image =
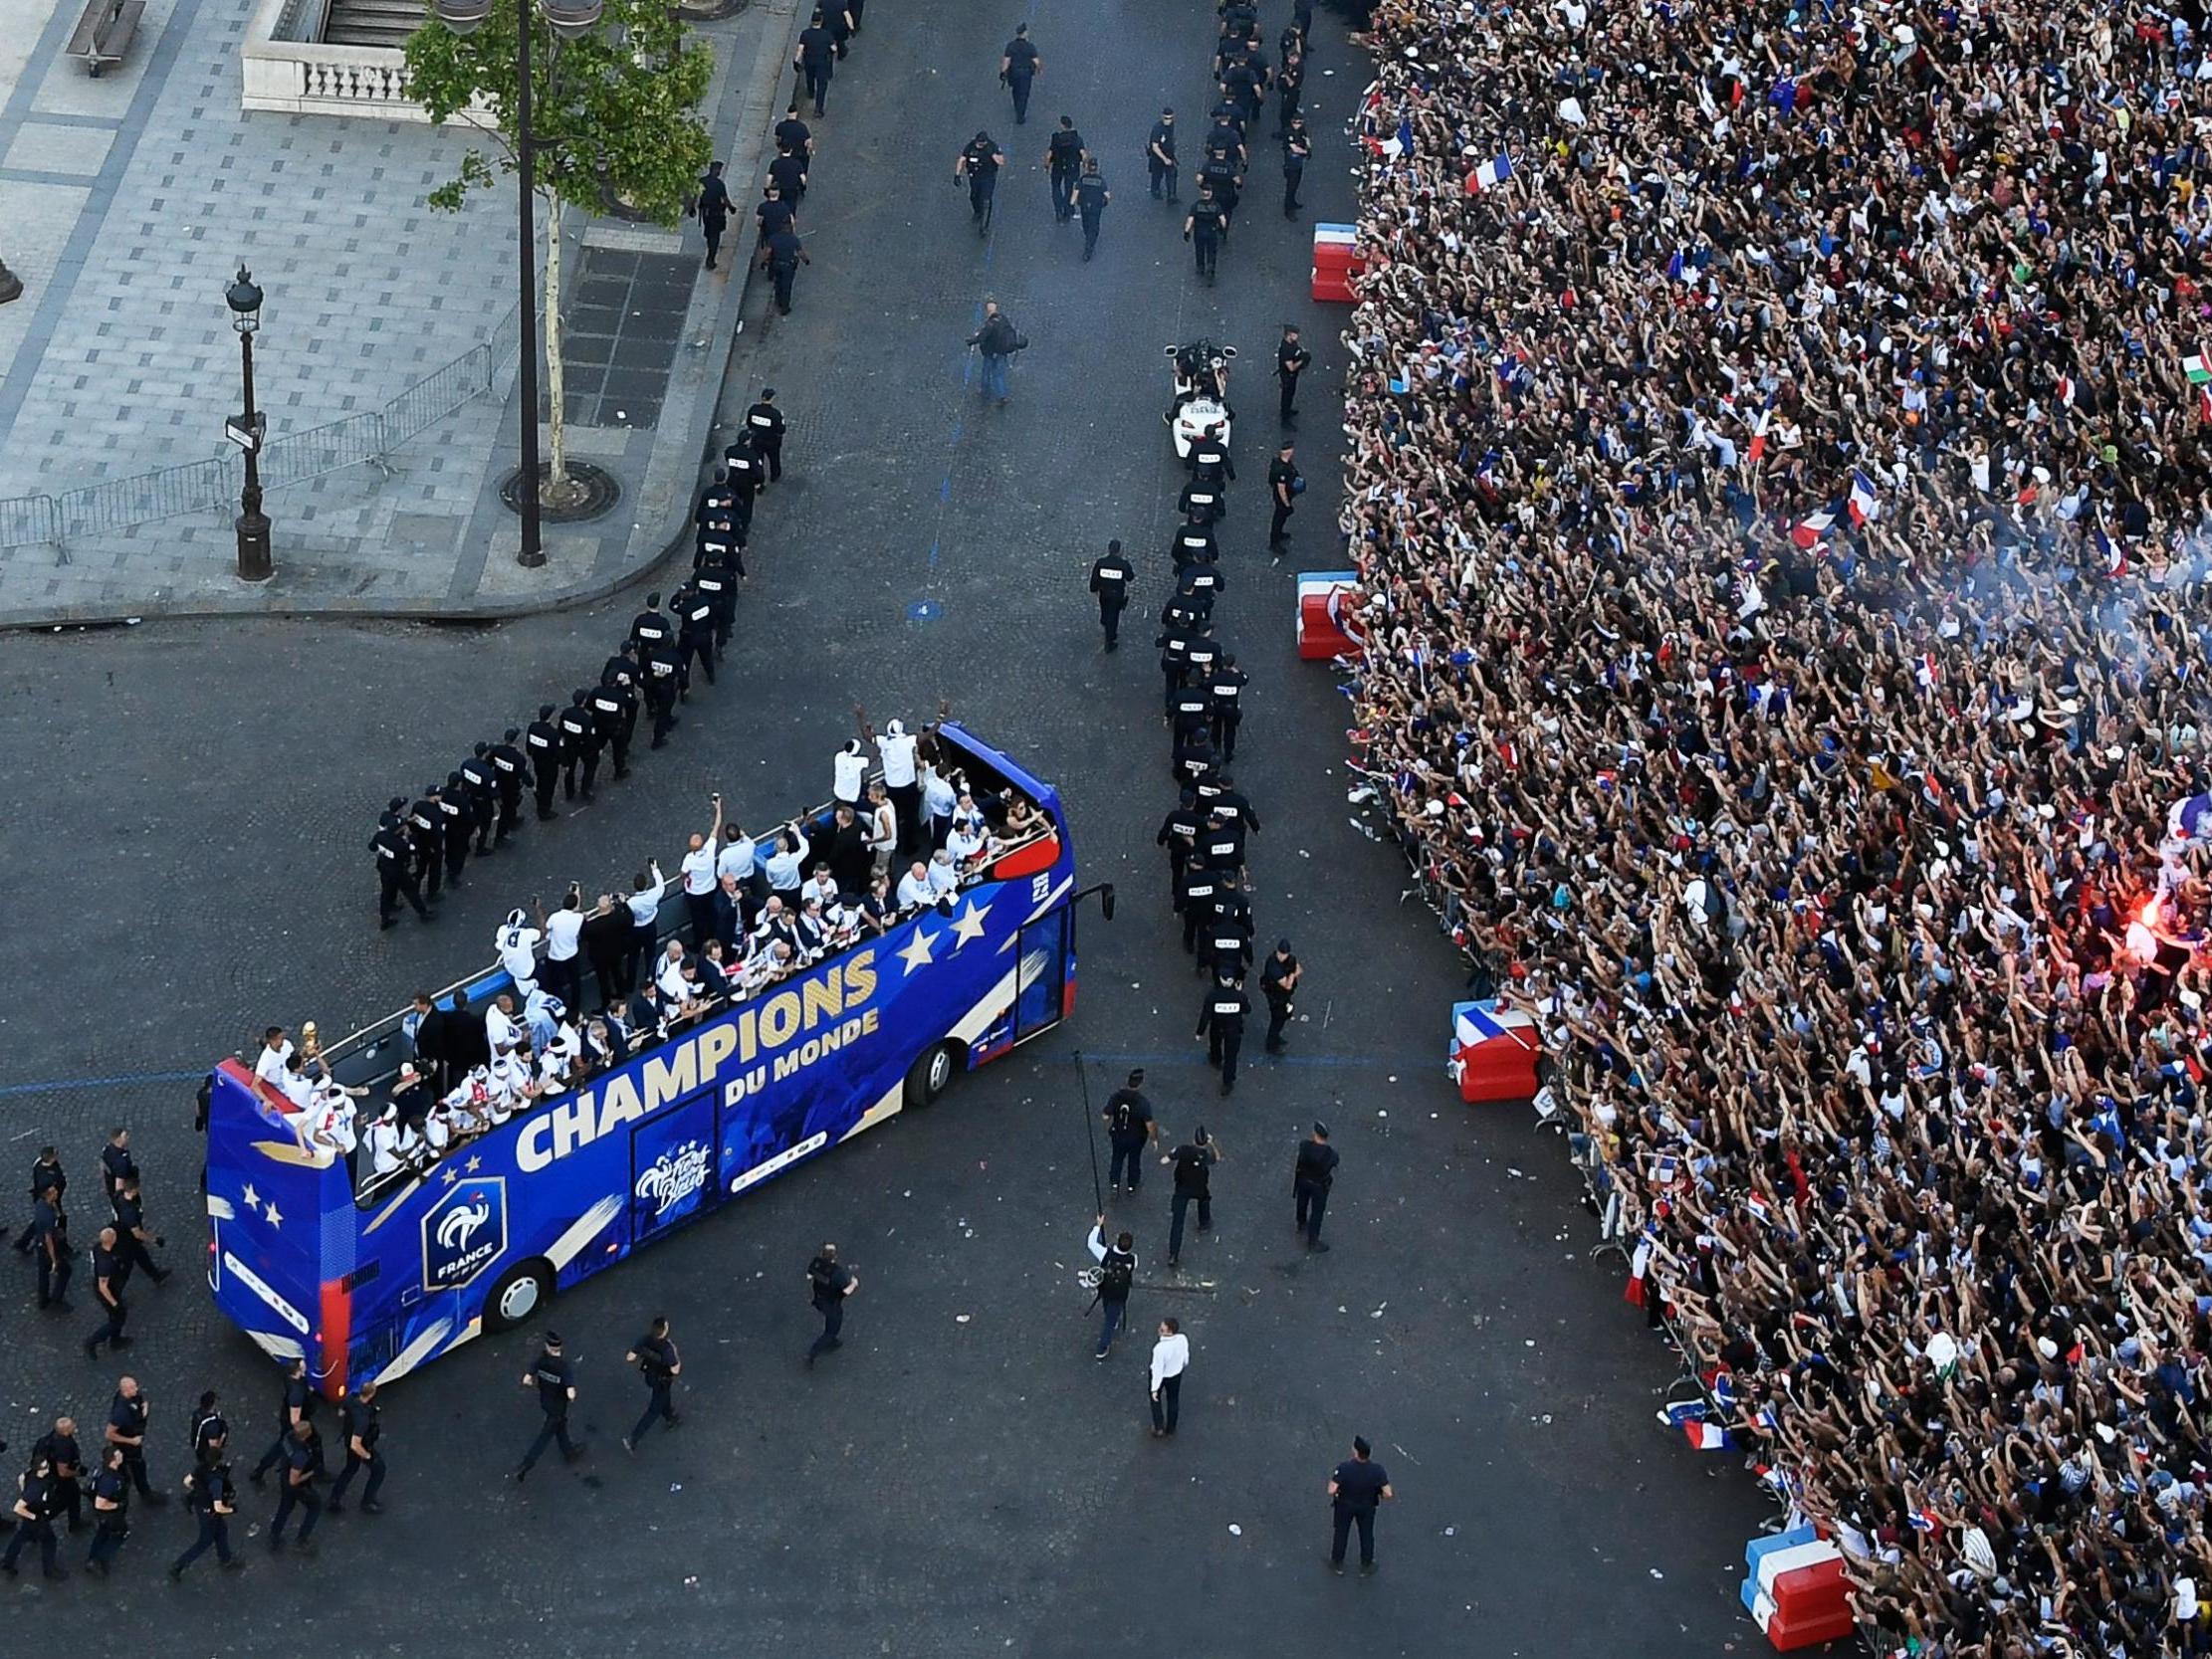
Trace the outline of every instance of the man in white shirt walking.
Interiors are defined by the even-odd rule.
[[[1177,1430],[1181,1382],[1190,1360],[1189,1339],[1180,1333],[1179,1322],[1172,1317],[1161,1320],[1150,1363],[1150,1398],[1154,1437],[1173,1436]]]

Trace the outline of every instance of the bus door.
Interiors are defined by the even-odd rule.
[[[641,1123],[632,1131],[632,1167],[630,1197],[630,1239],[633,1247],[701,1214],[714,1205],[722,1194],[715,1173],[718,1142],[716,1093],[710,1089]]]
[[[1062,1020],[1072,908],[1065,906],[1021,929],[1018,947],[1019,964],[1014,1013],[1014,1039],[1017,1043],[1053,1026]]]

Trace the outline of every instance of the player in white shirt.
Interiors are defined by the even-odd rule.
[[[580,933],[585,918],[579,889],[571,884],[558,909],[546,920],[545,976],[550,986],[565,1005],[574,1006],[581,1000],[581,969],[578,960]]]
[[[894,817],[892,854],[920,843],[922,836],[922,791],[918,778],[918,739],[907,733],[900,720],[891,720],[879,736],[868,727],[863,711],[855,710],[863,735],[873,739],[881,764],[882,780]]]
[[[671,1011],[680,1010],[687,1002],[685,972],[685,951],[681,940],[670,939],[657,965],[655,976],[656,982]]]
[[[925,838],[934,846],[942,825],[950,818],[958,803],[958,791],[932,764],[924,766],[921,778],[921,803],[926,822],[924,826]]]
[[[512,1050],[524,1039],[524,1025],[514,1016],[514,994],[502,991],[485,1014],[486,1035],[489,1047],[495,1056]]]
[[[721,794],[715,791],[710,797],[714,812],[712,827],[704,836],[696,833],[691,836],[680,867],[680,878],[695,946],[701,943],[715,932],[713,898],[716,891],[718,853],[724,818]]]
[[[857,810],[867,770],[867,761],[861,742],[855,739],[847,741],[833,758],[833,796],[836,801],[854,806]]]
[[[494,934],[501,965],[516,985],[518,994],[526,996],[535,985],[537,974],[536,946],[545,938],[544,929],[530,926],[524,910],[517,908],[509,912],[504,925]]]
[[[264,1046],[257,1056],[253,1069],[253,1076],[259,1082],[281,1091],[281,1078],[294,1053],[294,1046],[285,1035],[283,1028],[272,1026],[265,1031]]]
[[[369,1126],[366,1140],[371,1179],[380,1179],[394,1174],[401,1166],[401,1136],[397,1120],[397,1107],[387,1107]]]

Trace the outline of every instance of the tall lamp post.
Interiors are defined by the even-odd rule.
[[[539,421],[539,375],[535,254],[535,163],[532,124],[532,38],[535,9],[557,38],[578,39],[599,24],[604,0],[514,0],[517,24],[517,155],[519,178],[519,327],[521,404],[522,534],[518,562],[533,569],[545,565],[541,528]],[[445,27],[461,37],[471,34],[491,17],[496,0],[434,0],[435,15]],[[560,234],[556,223],[550,234]]]
[[[269,579],[273,573],[270,518],[262,512],[263,495],[257,463],[265,426],[255,410],[253,383],[253,342],[264,298],[263,291],[253,283],[243,263],[225,297],[241,341],[244,408],[242,417],[227,424],[227,433],[244,450],[245,478],[238,517],[235,521],[237,572],[241,579],[256,582]]]

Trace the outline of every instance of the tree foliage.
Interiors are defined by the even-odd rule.
[[[667,0],[606,0],[601,24],[578,40],[556,40],[532,6],[532,148],[540,188],[560,199],[592,201],[608,188],[630,206],[666,226],[675,226],[711,156],[711,137],[697,110],[714,73],[711,50],[694,40]],[[517,163],[517,4],[501,0],[485,23],[470,35],[457,35],[432,18],[412,34],[403,48],[410,91],[437,123],[455,119],[494,132],[504,146],[498,170],[513,173]],[[465,156],[459,176],[430,192],[432,206],[454,211],[472,191],[495,183],[495,169],[480,152]]]

